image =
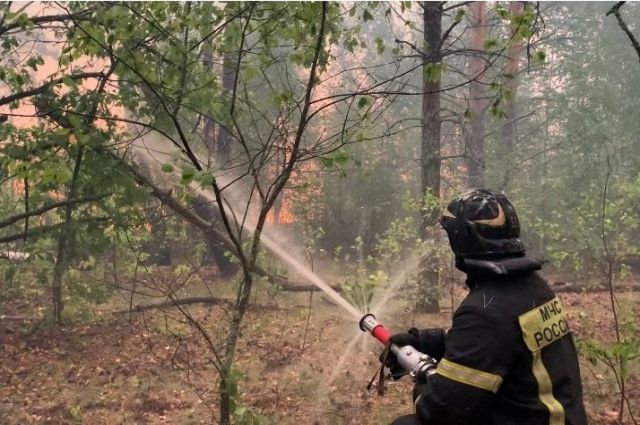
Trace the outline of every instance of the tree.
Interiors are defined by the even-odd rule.
[[[515,153],[517,141],[517,122],[518,110],[516,98],[519,84],[520,63],[524,49],[522,43],[522,37],[521,33],[524,28],[528,28],[523,21],[524,13],[523,15],[524,7],[521,2],[510,2],[508,12],[512,19],[512,28],[511,41],[508,48],[503,71],[505,79],[504,87],[506,102],[504,113],[504,117],[506,121],[502,127],[501,137],[503,141],[505,156],[508,157]],[[504,191],[510,181],[510,177],[509,173],[505,173],[503,183],[501,187]]]
[[[80,5],[60,6],[74,25],[69,33],[67,54],[74,60],[88,57],[95,64],[114,64],[109,83],[116,90],[101,97],[104,106],[122,105],[127,110],[121,115],[107,108],[96,115],[60,103],[61,93],[51,93],[51,103],[57,105],[43,113],[51,122],[62,126],[64,118],[88,117],[110,124],[114,133],[124,138],[123,123],[128,124],[130,133],[152,132],[153,136],[137,138],[125,156],[125,163],[141,169],[141,161],[160,162],[171,183],[177,169],[182,186],[174,189],[190,199],[189,192],[203,193],[216,207],[222,233],[202,230],[224,241],[239,263],[241,277],[223,345],[183,308],[171,290],[166,294],[206,341],[211,352],[211,364],[220,376],[220,423],[229,423],[235,401],[233,363],[242,320],[247,308],[257,270],[261,236],[269,213],[299,164],[335,150],[354,139],[362,116],[347,119],[338,132],[319,133],[319,137],[308,137],[310,123],[321,116],[320,112],[340,102],[353,102],[353,93],[333,103],[319,104],[313,93],[322,82],[320,76],[326,67],[331,44],[338,42],[338,6],[330,3],[269,5],[260,3],[216,5],[210,4],[104,4],[90,8],[87,21],[73,20]],[[234,146],[233,155],[221,165],[206,160],[208,146],[199,130],[206,119],[226,128]],[[232,90],[228,85],[221,90],[202,58],[203,52],[233,59],[234,74]],[[100,144],[103,155],[112,157],[119,151]],[[145,184],[144,177],[131,170],[139,183]],[[150,149],[162,152],[150,155],[145,152],[144,143]],[[156,196],[169,202],[171,198],[156,191]],[[147,185],[157,189],[151,180]]]
[[[485,149],[484,145],[485,129],[485,115],[487,107],[486,79],[484,75],[485,69],[485,62],[480,55],[469,56],[468,62],[469,74],[474,76],[469,85],[469,98],[470,128],[466,140],[466,150],[468,154],[466,161],[468,173],[468,187],[484,187]],[[470,11],[471,29],[471,39],[470,48],[475,51],[480,52],[484,50],[487,39],[486,31],[487,21],[487,14],[484,2],[473,2],[469,7]]]
[[[423,2],[424,54],[423,72],[422,123],[423,128],[422,137],[422,194],[423,198],[430,196],[440,197],[440,135],[441,131],[440,106],[441,75],[443,66],[441,49],[443,44],[442,35],[443,2]],[[430,210],[423,212],[422,226],[424,231],[433,224],[437,211]]]
[[[26,12],[12,13],[5,3],[0,33],[2,40],[3,58],[0,68],[1,79],[5,95],[0,100],[0,106],[8,107],[7,117],[31,109],[34,116],[51,116],[52,125],[34,119],[20,126],[8,122],[0,128],[4,142],[0,152],[1,167],[8,173],[2,184],[6,186],[17,181],[22,182],[24,211],[8,216],[0,226],[11,233],[1,238],[3,243],[15,243],[19,238],[26,242],[31,238],[55,238],[56,248],[53,270],[44,269],[39,275],[51,288],[52,316],[58,324],[62,319],[64,301],[65,275],[71,266],[106,248],[111,237],[103,233],[104,229],[138,220],[134,214],[121,221],[114,219],[113,211],[134,198],[131,186],[121,179],[121,169],[112,160],[100,161],[102,145],[113,129],[110,125],[96,128],[96,116],[103,112],[106,85],[114,70],[113,62],[107,64],[102,72],[72,72],[62,77],[40,80],[44,63],[43,55],[37,43],[29,37],[34,34],[38,35],[54,24],[72,25],[73,20],[82,21],[89,17],[89,9],[79,9],[77,13],[30,16]],[[19,234],[15,224],[24,220],[23,231]],[[46,224],[34,227],[30,224],[44,218]],[[26,66],[15,66],[25,60]],[[69,108],[73,113],[60,112]],[[76,291],[75,285],[66,285]],[[95,81],[95,88],[88,85]]]

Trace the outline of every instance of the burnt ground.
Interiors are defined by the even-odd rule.
[[[184,323],[175,309],[136,313],[130,323],[126,314],[115,315],[100,312],[92,322],[55,328],[9,327],[0,338],[0,424],[215,424],[217,386],[216,372],[206,360],[211,357],[202,338]],[[356,325],[320,295],[315,294],[308,323],[308,295],[279,295],[278,303],[260,299],[246,316],[237,353],[239,413],[245,413],[245,423],[306,424],[386,424],[394,417],[411,411],[411,385],[408,381],[388,382],[383,396],[365,387],[376,370],[379,348],[374,341],[359,332]],[[603,343],[613,341],[614,335],[607,293],[561,293],[575,333],[580,339],[593,338]],[[619,398],[610,373],[601,365],[594,365],[581,359],[586,402],[592,424],[615,423]],[[416,315],[398,302],[392,314],[380,315],[379,319],[398,332],[414,323],[420,326],[447,326],[452,309],[430,315]],[[188,308],[211,334],[214,342],[221,341],[227,313],[222,306],[199,306]],[[637,363],[632,369],[627,388],[630,403],[640,417],[640,385]],[[627,293],[620,297],[623,304],[637,307],[638,293]],[[262,418],[261,422],[249,422],[252,413]],[[627,424],[633,423],[627,414]]]

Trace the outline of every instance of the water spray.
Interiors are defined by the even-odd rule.
[[[390,342],[391,334],[383,325],[379,323],[373,314],[366,314],[360,320],[359,324],[361,331],[369,333],[376,339],[384,345],[389,347],[390,350],[396,357],[398,364],[414,379],[419,376],[427,377],[435,373],[437,362],[430,356],[417,350],[413,347],[409,345],[400,347]]]

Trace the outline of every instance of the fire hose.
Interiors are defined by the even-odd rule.
[[[414,380],[418,377],[427,377],[435,373],[437,364],[436,360],[428,355],[417,350],[413,347],[409,345],[403,346],[398,346],[390,342],[391,334],[383,325],[379,323],[373,314],[366,314],[361,319],[359,323],[360,329],[365,332],[369,332],[372,336],[384,345],[389,347],[390,351],[396,356],[397,362],[409,375]]]

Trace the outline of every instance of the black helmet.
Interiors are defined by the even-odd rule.
[[[524,254],[525,250],[523,245],[519,238],[520,234],[519,222],[515,209],[509,200],[502,194],[495,191],[483,189],[472,189],[456,198],[447,206],[439,222],[447,233],[454,255],[465,258],[474,257],[495,258],[519,256]]]

